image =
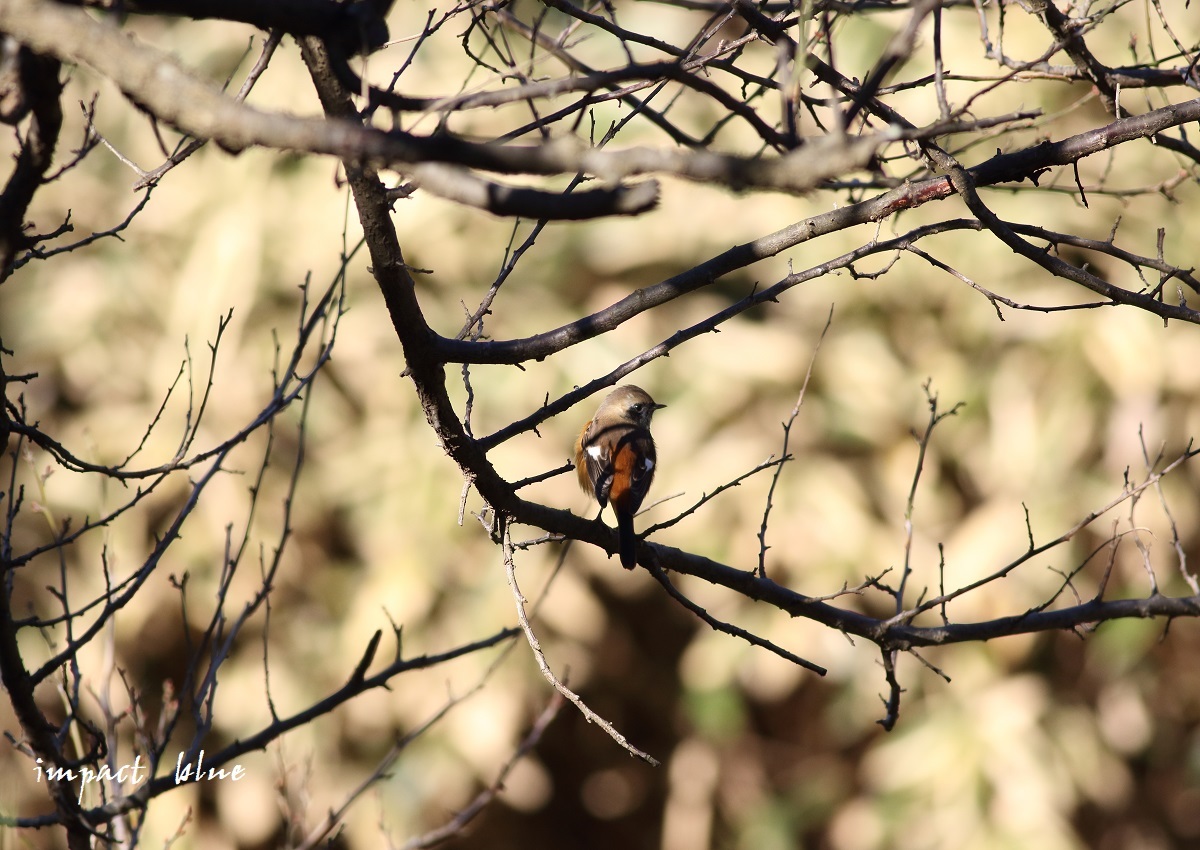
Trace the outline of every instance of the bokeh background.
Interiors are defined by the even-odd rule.
[[[830,669],[823,679],[702,625],[641,571],[631,573],[583,546],[543,545],[518,553],[518,574],[528,597],[552,581],[534,622],[552,667],[661,767],[636,762],[568,706],[506,780],[502,793],[449,847],[702,848],[1163,848],[1200,846],[1200,629],[1195,622],[1113,622],[1092,632],[1024,636],[924,653],[951,681],[902,656],[903,710],[893,733],[879,728],[885,684],[875,647],[694,581],[679,585],[707,609]],[[829,594],[904,564],[906,504],[932,389],[942,409],[964,405],[935,431],[914,506],[911,593],[937,590],[941,545],[947,588],[971,582],[1071,527],[1146,472],[1146,453],[1174,458],[1200,431],[1200,335],[1121,307],[1049,314],[996,309],[968,285],[906,254],[881,278],[822,277],[649,364],[632,379],[669,406],[654,422],[661,457],[650,520],[661,520],[774,454],[813,357],[813,377],[794,425],[767,532],[769,575],[806,595]],[[248,423],[269,396],[276,337],[286,352],[295,333],[302,283],[325,288],[360,235],[335,163],[254,150],[233,157],[209,146],[168,175],[122,237],[28,265],[0,288],[0,325],[9,373],[38,372],[24,390],[32,419],[83,456],[114,462],[134,449],[189,349],[201,374],[221,315],[233,313],[215,360],[213,397],[200,440],[214,444]],[[484,636],[516,621],[502,561],[469,496],[465,522],[457,522],[463,481],[426,425],[363,255],[350,260],[334,356],[313,389],[291,538],[268,624],[272,697],[282,715],[301,709],[343,684],[374,631],[402,624],[405,655],[432,653]],[[144,846],[279,847],[343,802],[393,744],[485,678],[487,682],[409,746],[386,776],[348,810],[336,847],[396,846],[447,821],[495,778],[552,694],[523,642],[395,679],[246,760],[246,779],[186,786],[155,800],[145,820]],[[846,193],[739,194],[665,179],[660,208],[636,219],[549,225],[501,291],[484,330],[496,339],[522,336],[566,323],[733,246],[844,202]],[[260,436],[209,492],[151,583],[84,660],[86,684],[123,704],[111,670],[125,670],[152,717],[186,655],[185,632],[170,576],[190,576],[190,631],[208,621],[228,530],[245,527]],[[753,267],[537,365],[472,368],[474,433],[487,434],[788,272],[819,263],[871,238],[874,227],[828,236]],[[395,205],[398,231],[432,326],[452,335],[493,282],[511,242],[531,230],[419,193]],[[1127,533],[1116,551],[1109,596],[1149,593],[1139,540],[1164,592],[1186,593],[1160,497],[1150,491],[1052,552],[953,605],[956,622],[1007,616],[1040,604],[1117,529]],[[1198,195],[1194,174],[1166,194],[1090,195],[1085,209],[1067,173],[985,195],[999,214],[1103,240],[1119,218],[1122,246],[1152,256],[1160,226],[1167,260],[1192,265]],[[114,227],[136,203],[135,173],[104,149],[40,193],[31,220],[45,232],[70,213],[76,236]],[[743,568],[754,566],[770,473],[746,481],[654,539]],[[1088,301],[982,234],[931,239],[924,247],[983,286],[1022,302],[1046,305]],[[47,469],[38,452],[14,461],[29,504],[18,525],[22,542],[50,540],[49,521],[94,516],[126,495],[87,476]],[[73,593],[98,592],[102,552],[117,575],[136,567],[187,483],[69,551]],[[263,620],[249,627],[222,672],[211,750],[269,722],[263,685]],[[131,18],[127,25],[217,81],[248,65],[245,28]],[[1087,87],[1032,81],[999,88],[976,107],[980,114],[1037,106],[1053,117],[1023,140],[1069,135],[1108,120]],[[150,170],[162,160],[148,122],[108,84],[74,68],[65,102],[97,100],[96,128],[126,157]],[[597,398],[492,452],[497,469],[512,480],[560,466]],[[1175,178],[1182,165],[1141,142],[1081,162],[1082,181],[1130,190]],[[249,101],[308,115],[320,111],[294,44],[287,39]],[[406,74],[409,90],[441,95],[469,77],[454,33],[444,33]],[[844,68],[869,68],[903,15],[848,20],[838,34]],[[0,751],[3,810],[31,815],[49,806],[28,762],[7,747]],[[1187,465],[1162,482],[1190,567],[1198,563],[1196,471]],[[1091,42],[1112,64],[1161,35],[1135,3]],[[946,14],[948,64],[961,74],[987,73],[974,11]],[[277,540],[288,467],[272,466],[250,531],[255,547]],[[582,513],[594,510],[565,474],[530,488],[527,497]],[[172,457],[186,406],[173,399],[146,450],[147,461]],[[1010,12],[1007,49],[1029,57],[1045,42],[1027,15]],[[966,212],[950,199],[882,224],[882,235]],[[622,13],[672,33],[690,13],[647,4],[621,4]],[[59,567],[50,559],[21,576],[22,593],[41,608]],[[402,1],[391,18],[393,37],[418,32],[426,10]],[[1100,256],[1093,265],[1121,287],[1137,288],[1134,272]],[[1073,582],[1086,599],[1109,563],[1103,552]],[[916,121],[937,115],[929,91],[916,90],[903,110]],[[56,834],[5,832],[4,846],[56,846]],[[408,50],[401,44],[371,59],[384,81]],[[275,435],[285,450],[298,444],[298,413],[290,410]],[[837,602],[883,615],[888,601],[878,592]],[[32,663],[50,656],[50,636],[22,645]],[[82,112],[69,113],[64,149],[83,137]],[[915,79],[928,63],[925,49],[901,73]],[[660,142],[634,126],[621,143]],[[1195,13],[1175,17],[1195,45]],[[1126,106],[1135,111],[1161,104],[1139,93]],[[258,576],[249,570],[237,592],[252,593]],[[985,139],[964,161],[991,155]],[[620,110],[597,109],[600,127]]]

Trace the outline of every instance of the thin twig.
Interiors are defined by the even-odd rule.
[[[540,670],[548,682],[564,697],[573,703],[588,722],[595,723],[623,748],[632,755],[645,761],[652,766],[659,766],[658,760],[634,746],[609,722],[595,712],[573,691],[558,678],[550,667],[527,615],[525,607],[527,601],[521,592],[516,581],[514,553],[507,522],[503,532],[503,551],[507,579],[512,592],[520,626],[525,635]]]
[[[800,411],[812,374],[817,355],[832,322],[834,308],[832,304],[826,321],[814,346],[798,396],[788,419],[782,424],[783,434],[780,456],[785,459],[790,457],[788,449],[791,429]],[[773,504],[773,497],[785,465],[782,462],[776,466],[766,497],[761,525],[758,533],[759,550],[757,574],[766,577],[765,560],[767,549],[766,536],[770,512]]]

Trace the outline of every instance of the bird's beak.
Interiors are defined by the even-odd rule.
[[[656,410],[665,408],[668,406],[665,404],[655,403],[654,405],[654,409]]]

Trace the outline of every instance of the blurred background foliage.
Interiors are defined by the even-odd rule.
[[[1168,848],[1200,845],[1200,631],[1195,623],[1115,622],[1091,634],[1039,634],[925,652],[950,682],[903,656],[904,707],[895,732],[881,731],[883,679],[875,648],[692,580],[679,585],[714,615],[752,630],[830,669],[824,680],[699,624],[641,571],[629,573],[589,548],[543,545],[517,556],[527,596],[555,575],[535,624],[552,665],[602,715],[664,765],[639,764],[568,707],[510,776],[499,799],[450,847],[879,848]],[[948,588],[985,576],[1027,549],[1024,505],[1038,543],[1065,531],[1147,469],[1144,453],[1178,455],[1200,430],[1200,336],[1125,308],[1047,314],[994,309],[979,293],[912,254],[877,279],[833,275],[803,286],[648,365],[632,379],[669,406],[654,423],[661,456],[650,523],[781,451],[782,430],[815,352],[814,375],[795,424],[767,535],[769,575],[806,595],[829,594],[903,563],[905,505],[928,412],[926,380],[944,409],[964,405],[935,431],[915,504],[911,588],[937,590],[940,544]],[[222,315],[233,315],[218,351],[206,439],[214,443],[246,424],[268,397],[276,337],[287,351],[306,278],[323,289],[361,235],[334,163],[255,150],[232,157],[210,146],[168,175],[122,237],[27,266],[0,290],[0,325],[12,372],[37,372],[25,400],[46,431],[95,460],[119,460],[135,447],[189,349],[200,372]],[[350,260],[334,359],[315,387],[291,541],[267,632],[273,701],[285,715],[342,685],[374,630],[402,624],[405,655],[438,652],[514,622],[500,555],[473,514],[456,521],[463,482],[426,425],[363,255]],[[150,807],[144,846],[158,846],[186,823],[179,847],[272,847],[339,804],[394,742],[490,674],[486,685],[415,742],[380,784],[349,811],[339,847],[396,845],[446,821],[494,777],[551,695],[523,643],[397,678],[246,762],[246,780],[184,786]],[[666,179],[660,208],[639,218],[549,225],[501,292],[485,332],[504,339],[556,327],[728,248],[844,202],[848,193],[740,194]],[[861,244],[871,233],[863,228],[818,239],[538,364],[471,369],[475,434],[490,433],[753,290]],[[98,643],[85,665],[99,689],[110,663],[129,672],[152,715],[186,655],[173,576],[190,575],[191,630],[206,621],[228,531],[245,525],[251,475],[228,474],[214,485],[148,590],[117,618],[110,659]],[[396,225],[432,325],[452,335],[492,282],[510,244],[531,230],[419,193],[396,204]],[[1171,197],[1092,195],[1085,209],[1067,172],[986,195],[998,214],[1035,205],[1045,226],[1104,239],[1119,218],[1122,245],[1151,256],[1161,226],[1166,258],[1186,267],[1194,254],[1195,180],[1182,182]],[[46,231],[70,214],[77,235],[114,227],[137,202],[132,171],[103,149],[40,194],[31,219]],[[754,565],[770,474],[758,475],[654,538],[745,569]],[[954,232],[925,247],[984,286],[1036,305],[1087,300],[983,234]],[[1113,530],[1107,522],[951,607],[958,622],[1016,614],[1042,602]],[[15,473],[45,512],[22,517],[25,540],[50,540],[46,520],[90,517],[124,497],[83,474],[43,474],[48,459],[34,452]],[[183,483],[68,554],[73,586],[99,592],[101,546],[116,574],[140,562],[168,507],[187,493]],[[212,750],[267,723],[261,620],[223,668]],[[244,27],[131,19],[127,25],[217,81],[248,65]],[[1103,123],[1087,87],[1032,82],[999,87],[978,106],[981,114],[1038,106],[1054,117],[1053,130],[1031,127],[1027,143]],[[125,156],[149,170],[162,159],[147,121],[108,84],[71,68],[67,102],[96,100],[96,128]],[[519,479],[563,464],[592,401],[492,452],[501,474]],[[1134,189],[1174,177],[1144,142],[1081,161],[1082,182]],[[311,115],[320,110],[293,43],[287,39],[249,102]],[[1161,504],[1150,494],[1113,518],[1136,528],[1164,590],[1184,592]],[[470,75],[454,32],[443,32],[407,73],[406,91],[441,95]],[[844,68],[868,68],[903,17],[879,14],[848,21],[837,37]],[[1186,466],[1163,483],[1190,565],[1198,563],[1196,470]],[[986,74],[974,11],[946,14],[948,65],[961,74]],[[6,748],[0,754],[6,809],[28,814],[45,804],[27,763]],[[276,540],[289,468],[270,469],[252,534],[256,546]],[[1149,587],[1140,550],[1126,537],[1117,550],[1110,594],[1145,595]],[[529,489],[526,497],[583,513],[594,510],[565,474]],[[168,461],[185,407],[172,401],[146,456]],[[693,13],[644,3],[618,4],[669,33]],[[883,223],[881,236],[946,216],[952,199]],[[393,38],[419,31],[427,9],[404,0],[392,13]],[[1138,2],[1117,12],[1129,38],[1160,39]],[[17,584],[35,606],[59,565],[49,558]],[[1113,23],[1091,46],[1114,65],[1130,50]],[[404,46],[371,57],[372,76],[386,82]],[[1012,11],[1006,48],[1020,54],[1023,28],[1041,29]],[[914,90],[906,115],[936,118],[929,91]],[[1106,566],[1102,554],[1074,582],[1086,598]],[[837,600],[880,614],[887,600],[871,595]],[[299,427],[293,410],[276,438],[294,447]],[[19,846],[55,846],[53,834],[24,834]],[[620,106],[597,108],[597,128],[623,116]],[[1102,272],[1132,289],[1131,271],[1114,265]],[[75,112],[64,139],[83,138],[83,114]],[[29,663],[50,657],[48,646],[28,643]],[[922,50],[901,76],[926,73]],[[740,142],[733,123],[716,146]]]

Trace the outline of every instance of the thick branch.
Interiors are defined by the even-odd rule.
[[[817,601],[776,584],[772,581],[671,547],[651,544],[650,548],[660,567],[697,577],[732,590],[746,597],[767,603],[794,616],[802,616],[851,635],[863,637],[886,648],[903,649],[987,640],[1019,634],[1070,629],[1085,624],[1123,618],[1200,617],[1200,596],[1172,597],[1157,594],[1141,599],[1094,600],[1062,609],[1028,612],[981,622],[928,626],[894,623]]]
[[[173,15],[194,19],[217,19],[247,23],[265,30],[280,30],[296,36],[317,36],[351,53],[368,52],[382,47],[388,40],[388,29],[384,17],[392,1],[344,2],[340,0],[61,0],[66,5],[78,5],[109,10],[121,14]]]
[[[832,177],[864,168],[887,139],[886,134],[853,138],[823,137],[792,154],[775,158],[747,158],[706,152],[640,148],[612,151],[591,149],[576,139],[564,137],[536,146],[506,146],[468,141],[443,133],[428,138],[397,130],[386,132],[361,125],[348,114],[340,119],[306,118],[269,113],[238,103],[192,75],[166,54],[133,41],[111,25],[95,21],[84,13],[42,0],[0,0],[0,28],[39,52],[88,65],[115,82],[129,96],[161,120],[191,135],[211,139],[234,153],[254,146],[335,156],[348,162],[395,168],[425,162],[446,162],[499,173],[549,175],[588,173],[609,181],[654,172],[672,174],[694,181],[719,183],[736,188],[761,187],[801,193]]]
[[[648,310],[710,284],[733,271],[741,269],[820,236],[888,218],[896,213],[956,194],[949,177],[940,176],[906,183],[877,197],[805,219],[766,236],[732,248],[662,282],[638,290],[601,311],[555,329],[529,337],[511,340],[475,341],[438,338],[439,353],[447,362],[509,364],[542,359],[581,341],[601,335]],[[1128,118],[1054,142],[1044,142],[1013,153],[999,154],[968,170],[977,188],[1038,178],[1046,169],[1067,164],[1127,142],[1153,137],[1163,129],[1200,120],[1200,98]],[[1112,298],[1164,317],[1200,324],[1200,314],[1193,310],[1113,287],[1119,296]]]
[[[268,113],[236,103],[189,74],[165,54],[131,41],[115,28],[93,20],[79,12],[39,0],[1,0],[0,25],[37,50],[91,65],[163,120],[197,136],[212,139],[234,152],[255,145],[285,150],[329,154],[350,161],[400,167],[423,162],[444,162],[501,173],[554,174],[590,173],[610,181],[637,174],[656,172],[738,187],[761,187],[803,192],[829,178],[864,167],[890,138],[888,134],[855,138],[822,136],[791,155],[775,158],[743,158],[712,153],[636,148],[619,151],[593,150],[567,137],[536,146],[504,146],[471,142],[444,133],[428,138],[399,131],[383,132],[351,120],[333,121]],[[1196,120],[1200,110],[1193,101],[1120,121],[1058,143],[998,157],[978,167],[977,182],[982,185],[1027,177],[1044,167],[1067,163],[1134,138],[1150,137],[1168,127]]]
[[[23,47],[16,52],[14,73],[8,84],[19,88],[19,98],[33,116],[11,175],[0,197],[0,283],[11,274],[17,253],[30,246],[31,240],[24,228],[26,212],[52,163],[62,123],[62,112],[59,98],[62,88],[59,78],[60,64],[55,58],[38,55]]]
[[[1157,594],[1142,599],[1094,600],[1070,607],[1052,610],[1036,610],[980,622],[923,626],[877,618],[811,598],[765,578],[676,548],[643,541],[639,548],[639,557],[660,568],[696,577],[754,600],[764,602],[793,616],[806,618],[850,635],[865,638],[885,648],[898,649],[969,642],[1037,632],[1070,629],[1084,624],[1124,618],[1184,617],[1200,618],[1200,596],[1172,597]],[[615,532],[600,524],[568,512],[523,502],[513,516],[518,521],[615,552]]]
[[[1083,38],[1082,31],[1086,22],[1070,18],[1058,9],[1052,0],[1039,0],[1031,6],[1081,72],[1096,86],[1107,109],[1111,112],[1115,111],[1117,92],[1109,76],[1109,69],[1100,62],[1091,52]]]

